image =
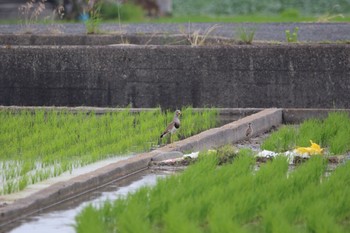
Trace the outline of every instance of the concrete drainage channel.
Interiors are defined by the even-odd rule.
[[[131,193],[144,186],[151,186],[155,185],[158,179],[170,175],[169,173],[163,172],[154,172],[148,169],[146,170],[126,177],[122,177],[118,180],[109,183],[105,186],[98,189],[63,202],[58,205],[41,210],[36,213],[21,219],[22,220],[7,225],[1,229],[2,232],[21,233],[33,232],[40,233],[59,233],[63,232],[66,233],[75,232],[72,225],[75,223],[75,217],[82,209],[88,205],[92,205],[97,206],[107,200],[112,201],[118,198],[126,196],[129,193]]]
[[[325,117],[329,111],[337,111],[335,110],[290,109],[279,109],[273,108],[260,110],[256,109],[252,109],[245,111],[241,109],[235,110],[222,110],[221,115],[227,120],[231,114],[231,118],[241,118],[220,127],[211,129],[186,139],[157,149],[153,151],[141,154],[113,163],[90,172],[70,179],[64,182],[58,182],[31,195],[17,200],[10,204],[0,207],[0,231],[6,231],[20,224],[21,220],[49,209],[63,205],[64,203],[73,201],[85,196],[89,196],[97,190],[102,190],[107,187],[112,186],[119,182],[125,182],[131,179],[154,179],[164,174],[152,175],[149,174],[151,162],[163,160],[180,156],[185,152],[192,151],[199,151],[237,142],[245,139],[245,133],[248,123],[254,124],[254,135],[258,135],[264,133],[274,127],[277,127],[283,123],[298,123],[303,120],[312,117]],[[243,117],[244,118],[236,117],[239,111]],[[245,116],[248,112],[253,114]],[[6,201],[1,196],[2,202]]]

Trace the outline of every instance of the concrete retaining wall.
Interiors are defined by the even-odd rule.
[[[142,46],[130,45],[106,46],[0,46],[0,105],[39,106],[80,106],[121,107],[129,105],[133,107],[152,107],[161,106],[167,108],[172,108],[188,105],[199,107],[207,106],[240,108],[255,107],[259,108],[272,107],[297,108],[350,108],[350,45],[286,45],[248,45],[199,47],[181,46]]]

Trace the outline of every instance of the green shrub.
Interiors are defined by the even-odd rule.
[[[280,13],[281,15],[282,16],[288,18],[298,18],[300,15],[300,13],[298,9],[293,8],[289,8],[284,10]]]
[[[140,20],[143,18],[144,14],[143,9],[139,6],[129,3],[119,4],[111,2],[104,2],[101,7],[101,14],[103,19],[106,20],[118,20],[125,21]]]

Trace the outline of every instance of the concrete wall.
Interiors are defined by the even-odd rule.
[[[223,107],[252,107],[263,108],[267,107],[302,108],[350,108],[350,45],[341,44],[337,45],[249,45],[197,47],[183,46],[138,46],[134,45],[102,46],[0,46],[0,105],[47,106],[106,106],[110,107],[132,105],[132,107],[151,107],[160,106],[173,108],[185,105],[192,105],[196,107],[210,106]]]

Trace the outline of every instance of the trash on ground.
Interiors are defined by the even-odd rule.
[[[323,154],[323,148],[319,147],[321,146],[315,143],[311,140],[310,139],[311,146],[309,147],[299,147],[295,149],[295,152],[299,154],[316,155],[316,154],[319,155]]]

